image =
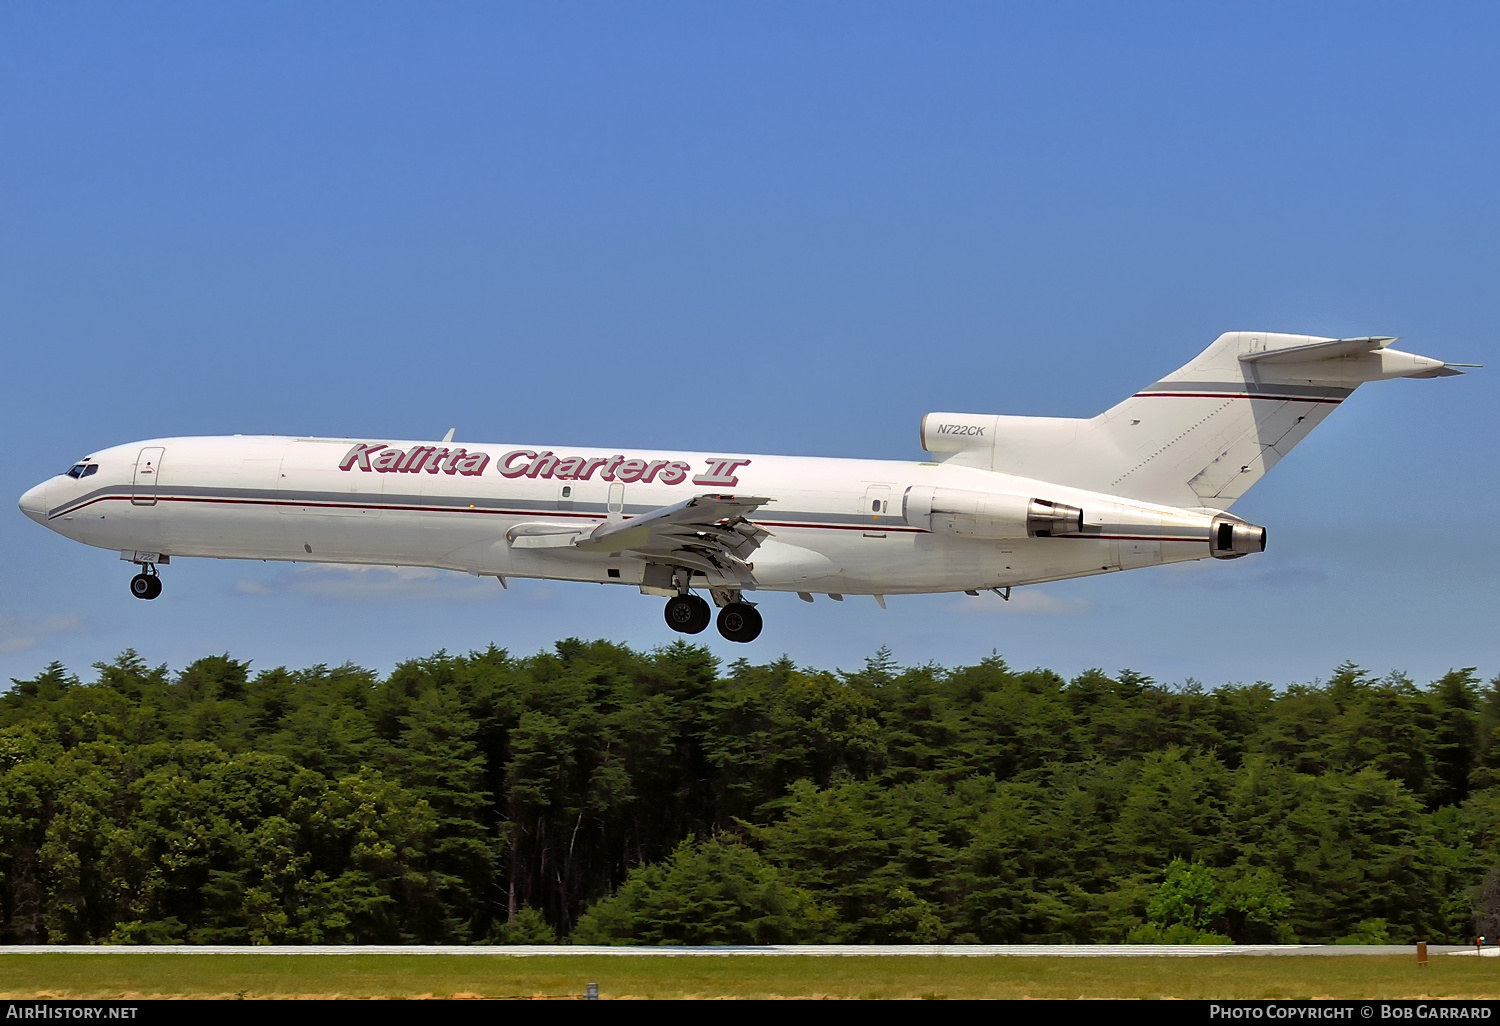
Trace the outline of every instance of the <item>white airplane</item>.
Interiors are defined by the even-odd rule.
[[[665,617],[672,630],[695,635],[713,616],[701,589],[719,606],[717,629],[728,640],[748,643],[760,634],[763,619],[747,595],[766,591],[829,596],[898,594],[995,591],[1006,598],[1018,586],[1209,557],[1231,559],[1265,549],[1266,531],[1228,513],[1229,507],[1361,383],[1392,378],[1451,376],[1461,366],[1389,349],[1389,337],[1342,339],[1240,331],[1223,335],[1193,361],[1090,420],[936,413],[922,418],[922,444],[934,459],[918,462],[453,443],[453,430],[440,442],[262,436],[164,438],[105,448],[25,493],[19,505],[28,517],[73,540],[112,550],[143,569],[129,582],[133,596],[151,600],[162,592],[157,569],[176,556],[434,567],[485,575],[624,584],[667,599]]]

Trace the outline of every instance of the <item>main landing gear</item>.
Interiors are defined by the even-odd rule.
[[[763,624],[762,617],[754,606],[741,602],[733,602],[726,605],[721,609],[717,619],[717,627],[722,636],[729,641],[747,643],[756,639],[761,632]]]
[[[131,594],[138,599],[149,600],[157,598],[162,592],[162,583],[153,564],[145,564],[142,572],[131,578],[130,585]]]
[[[664,611],[665,619],[669,627],[680,633],[697,634],[705,630],[713,617],[709,603],[699,596],[688,594],[669,598]],[[730,641],[744,643],[752,641],[760,634],[763,624],[762,617],[753,605],[735,600],[723,606],[717,618],[717,627],[722,636]]]
[[[664,612],[665,619],[670,628],[680,633],[695,634],[701,633],[709,624],[712,618],[712,613],[708,603],[701,597],[690,594],[673,597],[667,602]]]

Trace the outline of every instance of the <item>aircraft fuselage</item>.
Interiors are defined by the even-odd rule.
[[[1393,349],[1387,336],[1336,339],[1258,332],[1224,333],[1194,360],[1091,419],[933,413],[922,419],[923,445],[938,459],[920,462],[466,443],[402,441],[264,436],[163,438],[104,449],[24,494],[19,505],[30,518],[78,542],[115,550],[144,569],[131,580],[131,593],[146,600],[161,594],[157,564],[189,556],[441,568],[481,575],[627,584],[668,599],[664,617],[673,630],[698,634],[713,619],[708,603],[692,591],[707,590],[719,608],[718,630],[732,641],[753,641],[762,627],[751,593],[793,591],[805,598],[995,590],[1006,596],[1016,586],[1208,557],[1235,558],[1264,549],[1265,531],[1229,514],[1227,509],[1363,382],[1457,375],[1457,366]]]
[[[702,493],[775,496],[754,518],[770,534],[748,558],[750,582],[696,572],[693,585],[831,594],[901,594],[1002,588],[1211,555],[1209,516],[974,469],[931,463],[781,456],[264,436],[162,438],[104,449],[80,461],[88,476],[56,476],[29,492],[21,505],[30,516],[74,541],[143,557],[202,557],[435,567],[477,574],[641,585],[648,557],[526,545],[526,536],[508,537],[518,526],[551,525],[586,528],[635,517]],[[1104,507],[1121,512],[1066,536],[994,539],[944,531],[913,515],[912,494],[929,488],[1035,496],[1092,511]]]

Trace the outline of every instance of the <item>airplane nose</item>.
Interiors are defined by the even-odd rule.
[[[43,482],[28,491],[19,499],[19,507],[28,517],[40,524],[47,525],[47,512],[46,497],[47,483]]]

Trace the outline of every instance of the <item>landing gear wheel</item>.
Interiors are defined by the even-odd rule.
[[[671,597],[667,603],[664,612],[665,621],[673,630],[681,633],[694,634],[701,633],[709,624],[712,618],[712,614],[707,602],[700,597],[693,595]]]
[[[161,594],[162,586],[160,578],[153,574],[141,573],[134,576],[130,582],[130,590],[134,597],[145,600],[155,599]]]
[[[747,643],[756,639],[761,632],[763,624],[762,617],[753,606],[739,602],[728,604],[721,609],[717,621],[718,630],[725,639],[735,642]]]

